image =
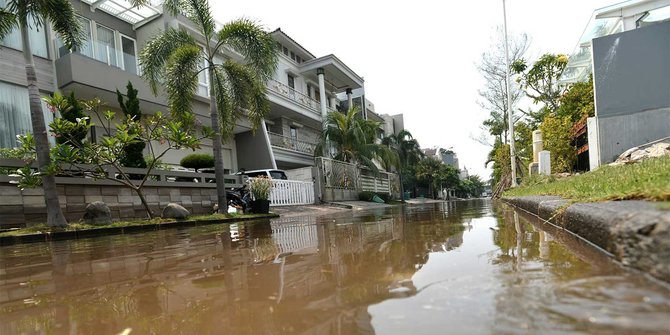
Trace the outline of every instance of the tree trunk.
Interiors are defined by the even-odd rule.
[[[47,168],[51,163],[49,155],[50,151],[45,120],[43,112],[41,98],[37,84],[37,80],[32,52],[29,39],[27,24],[23,23],[21,26],[22,42],[29,96],[31,120],[36,147],[36,152],[39,171],[42,173],[46,172]],[[54,176],[44,174],[41,176],[47,210],[47,225],[51,227],[62,227],[68,225],[60,207]]]
[[[215,160],[215,173],[217,194],[218,208],[218,213],[227,213],[227,204],[224,174],[224,165],[222,153],[222,145],[221,128],[220,126],[214,87],[213,83],[214,73],[213,69],[210,64],[208,70],[210,81],[209,93],[210,97],[210,109],[211,127],[214,134],[212,139],[213,143],[213,153]]]
[[[399,180],[400,184],[401,202],[401,203],[405,203],[404,194],[404,187],[403,182],[402,169],[398,169]]]
[[[141,188],[133,188],[133,189],[137,194],[140,199],[142,204],[146,211],[149,219],[153,219],[154,217],[153,213],[150,208],[141,190]]]

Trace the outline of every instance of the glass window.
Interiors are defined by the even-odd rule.
[[[137,60],[136,55],[135,40],[128,37],[121,35],[121,41],[123,65],[124,70],[133,74],[137,74]]]
[[[42,27],[38,29],[34,25],[29,28],[29,37],[33,55],[45,58],[48,58],[48,54],[46,38],[46,29]],[[15,28],[3,38],[0,40],[0,44],[4,46],[18,50],[23,50],[22,43],[21,33],[19,28]],[[6,0],[0,0],[0,7],[4,8],[6,5]],[[32,25],[33,20],[29,19]]]
[[[209,81],[208,74],[206,70],[205,70],[198,72],[198,87],[197,94],[204,97],[208,97],[209,95]],[[203,57],[201,61],[200,69],[204,69],[207,66],[206,61]]]
[[[115,36],[114,31],[98,24],[96,28],[96,32],[97,36],[95,52],[95,59],[99,60],[108,64],[112,66],[118,66],[117,53],[115,45]]]
[[[288,86],[293,89],[295,89],[295,78],[291,75],[289,73],[288,78]]]
[[[18,146],[16,135],[24,134],[32,132],[32,127],[28,91],[25,87],[0,82],[0,147],[5,148],[10,148]],[[53,114],[48,110],[43,101],[42,106],[47,127],[53,120]],[[53,138],[50,136],[50,142],[53,143]]]
[[[88,19],[78,16],[77,19],[79,20],[82,27],[83,37],[84,37],[81,45],[76,52],[88,57],[93,58],[93,49],[91,44],[92,38],[91,23]],[[70,52],[64,45],[64,44],[59,37],[56,41],[56,45],[58,56],[61,57]]]

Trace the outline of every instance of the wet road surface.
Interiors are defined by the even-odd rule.
[[[504,206],[485,201],[417,205],[365,211],[346,211],[320,216],[307,215],[230,225],[215,225],[86,239],[0,247],[0,334],[170,334],[576,334],[670,334],[670,291],[668,287],[621,268],[584,242]]]

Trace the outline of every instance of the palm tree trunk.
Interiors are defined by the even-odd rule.
[[[29,96],[31,118],[34,137],[35,138],[38,167],[40,172],[45,172],[51,163],[49,152],[50,152],[45,121],[42,106],[40,94],[37,84],[37,80],[32,52],[29,39],[27,23],[23,22],[21,26],[22,42]],[[47,225],[53,227],[58,226],[60,227],[68,225],[60,207],[58,195],[55,182],[55,176],[44,174],[41,176],[47,210]]]
[[[400,187],[401,199],[401,203],[405,203],[404,194],[403,178],[402,173],[402,169],[399,168],[398,171]]]
[[[210,110],[211,126],[213,133],[213,153],[215,160],[215,173],[217,194],[218,208],[218,213],[226,213],[228,208],[227,204],[224,174],[224,165],[222,153],[222,141],[220,125],[214,86],[211,82],[213,81],[214,75],[213,69],[210,64],[208,71],[210,82],[209,92],[210,98]]]

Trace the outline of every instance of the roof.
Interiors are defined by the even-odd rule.
[[[138,6],[134,6],[129,0],[80,0],[83,2],[90,5],[92,12],[98,8],[107,13],[131,24],[136,24],[148,21],[161,14],[162,13],[160,9],[156,7],[161,1],[150,1],[150,5]]]
[[[317,58],[313,54],[296,41],[278,27],[278,28],[273,31],[270,33],[271,35],[280,34],[284,37],[291,42],[302,51],[313,58]]]

